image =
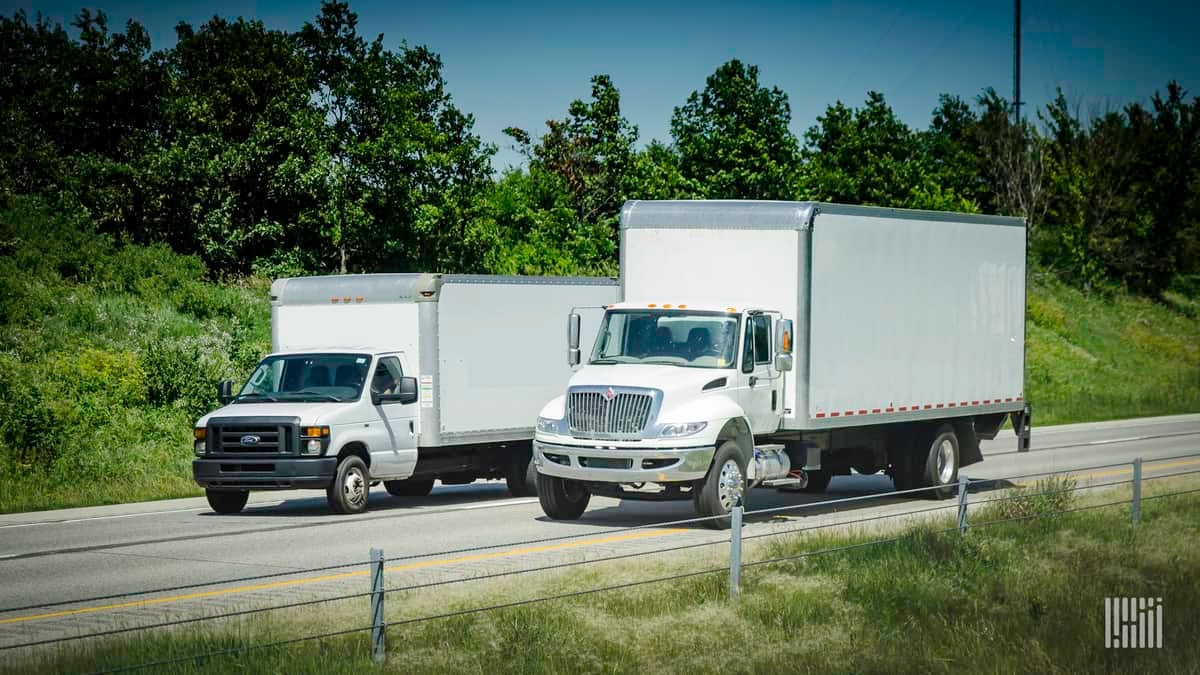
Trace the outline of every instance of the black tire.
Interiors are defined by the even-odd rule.
[[[538,497],[543,510],[548,517],[557,520],[576,520],[584,513],[590,499],[590,492],[581,482],[546,475],[538,473],[536,477]]]
[[[400,497],[420,497],[429,495],[435,482],[434,478],[415,477],[410,479],[384,481],[385,488],[390,495]]]
[[[956,496],[960,455],[958,439],[951,424],[943,424],[930,436],[926,436],[928,442],[919,446],[925,449],[921,462],[916,465],[919,487],[929,487],[934,488],[921,494],[930,499],[946,499]]]
[[[526,497],[538,494],[536,465],[532,461],[532,454],[530,449],[519,450],[506,475],[506,481],[509,492],[514,497]]]
[[[340,462],[333,482],[327,489],[327,500],[330,506],[337,514],[354,514],[366,512],[369,492],[369,477],[366,466],[362,459],[357,456],[352,455],[346,457]]]
[[[213,511],[219,514],[236,514],[242,511],[248,500],[249,492],[244,490],[238,491],[206,489],[206,497],[209,504]]]
[[[694,490],[693,500],[695,509],[701,517],[717,517],[703,522],[705,526],[715,529],[727,529],[730,525],[729,513],[736,502],[740,499],[744,505],[746,490],[746,469],[743,455],[735,441],[725,441],[717,450],[707,476]]]
[[[825,469],[807,471],[808,481],[802,492],[811,493],[821,493],[825,492],[833,476],[832,471]]]

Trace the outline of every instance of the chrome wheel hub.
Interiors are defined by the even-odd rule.
[[[733,459],[728,459],[722,466],[719,472],[717,490],[719,500],[725,512],[731,510],[733,506],[741,502],[744,486],[743,476],[738,463]]]
[[[366,482],[363,475],[357,471],[352,470],[346,473],[342,486],[343,494],[347,503],[357,507],[366,502]]]
[[[940,485],[948,484],[952,479],[955,468],[955,461],[953,445],[949,439],[943,439],[938,446],[937,455],[937,472]]]

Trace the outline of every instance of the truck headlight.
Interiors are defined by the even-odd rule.
[[[665,424],[660,428],[660,437],[680,437],[693,435],[701,431],[706,428],[708,422],[693,422],[691,423]]]
[[[322,454],[328,442],[330,434],[330,426],[310,426],[301,428],[301,434],[300,455],[318,455]]]
[[[537,431],[543,433],[558,434],[561,420],[539,417],[537,421]]]
[[[206,441],[196,441],[194,445],[194,452],[196,456],[204,456],[206,453]]]

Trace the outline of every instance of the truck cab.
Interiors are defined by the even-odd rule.
[[[245,506],[249,489],[326,488],[330,505],[338,512],[349,513],[363,510],[371,480],[400,481],[412,475],[417,459],[419,427],[417,378],[405,374],[415,369],[405,352],[352,349],[270,354],[262,360],[235,396],[229,390],[221,392],[223,407],[201,418],[196,424],[193,473],[198,484],[205,488],[211,506],[219,513],[238,512]]]
[[[534,448],[543,504],[550,516],[568,518],[580,516],[591,493],[634,499],[693,499],[700,514],[723,515],[742,498],[748,468],[754,467],[754,439],[777,432],[783,413],[784,380],[791,369],[791,323],[774,310],[650,302],[626,302],[609,306],[602,317],[593,351],[570,380],[565,395],[551,401],[539,416]],[[570,361],[583,361],[577,347],[578,317],[571,317]]]

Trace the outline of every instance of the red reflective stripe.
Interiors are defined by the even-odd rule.
[[[924,407],[925,409],[929,409],[933,407],[931,404],[925,404]],[[941,407],[940,405],[937,407]]]
[[[979,405],[980,403],[980,401],[976,400],[974,401],[972,401],[972,405]]]
[[[863,410],[859,410],[857,414],[860,415],[864,415],[868,414],[868,411],[864,409]]]
[[[905,411],[907,410],[907,406],[902,406],[897,409],[900,411]]]
[[[944,405],[940,403],[939,404],[935,404],[935,408],[937,408],[939,409],[944,407]]]
[[[816,418],[823,418],[825,417],[825,413],[821,412],[817,412],[815,415]]]
[[[984,399],[986,400],[983,400],[983,404],[990,404],[992,400],[988,399]]]
[[[841,414],[838,412],[831,412],[830,415],[832,417],[837,417]]]
[[[952,402],[947,405],[951,408],[956,407],[956,404]],[[941,407],[940,405],[937,407]]]
[[[894,409],[893,407],[889,407],[885,409],[885,413],[886,412],[890,413],[894,411]],[[878,411],[879,410],[875,411],[878,412]]]
[[[850,410],[852,411],[846,411],[844,414],[844,416],[852,416],[855,414],[854,411]]]

